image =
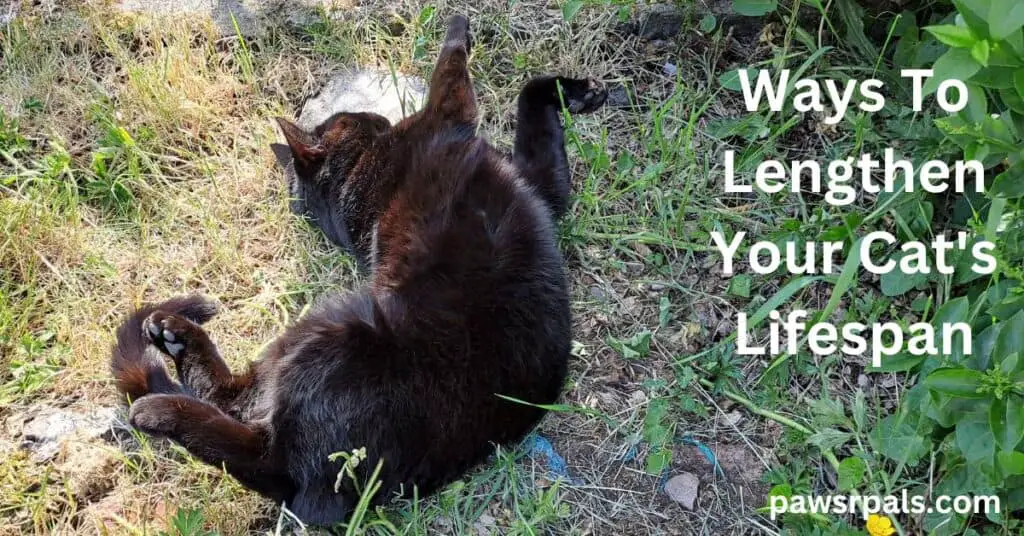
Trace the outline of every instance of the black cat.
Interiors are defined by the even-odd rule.
[[[566,209],[570,181],[559,114],[562,99],[571,112],[587,113],[602,105],[607,93],[594,81],[550,77],[531,80],[519,95],[515,154],[506,156],[475,135],[477,109],[467,66],[469,39],[467,18],[452,17],[423,110],[395,125],[372,113],[338,113],[308,134],[282,118],[279,122],[288,142],[288,176],[296,210],[311,217],[332,241],[354,252],[372,272],[368,285],[351,293],[327,297],[307,315],[286,330],[244,374],[232,374],[201,325],[215,313],[212,305],[200,297],[179,298],[138,310],[119,329],[111,363],[119,388],[131,398],[130,422],[142,431],[175,440],[204,462],[223,467],[245,485],[280,502],[306,522],[324,524],[345,520],[359,497],[351,478],[334,487],[342,463],[329,461],[330,454],[365,447],[368,457],[357,469],[362,479],[382,460],[380,501],[417,486],[421,497],[462,475],[500,445],[519,441],[541,418],[543,410],[504,399],[498,394],[535,404],[554,403],[564,385],[571,342],[567,282],[554,234],[554,222]],[[160,351],[174,359],[180,384],[170,379]]]

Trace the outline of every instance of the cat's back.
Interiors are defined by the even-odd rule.
[[[540,283],[564,283],[562,260],[555,243],[554,224],[547,208],[520,175],[520,171],[509,159],[467,128],[452,127],[423,135],[415,130],[399,135],[399,141],[392,145],[391,158],[400,162],[393,170],[400,178],[393,196],[378,220],[373,241],[374,274],[373,287],[417,295],[417,289],[458,290],[460,302],[467,305],[476,298],[494,300],[493,294]],[[443,295],[434,295],[435,299],[445,300]]]

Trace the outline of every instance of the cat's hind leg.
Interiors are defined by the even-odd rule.
[[[294,492],[292,482],[283,469],[284,464],[268,452],[268,433],[259,426],[243,423],[231,417],[212,404],[187,395],[158,394],[141,398],[132,405],[129,417],[130,423],[139,430],[151,435],[168,438],[183,446],[192,455],[208,464],[219,467],[223,466],[230,474],[246,485],[277,500],[283,500]]]
[[[469,52],[471,45],[468,19],[460,14],[449,18],[447,34],[431,78],[425,110],[428,117],[475,127],[477,116],[476,102],[468,67]]]
[[[600,83],[592,79],[577,79],[561,77],[540,77],[529,81],[518,96],[516,133],[513,157],[525,179],[532,184],[549,207],[555,219],[559,219],[565,212],[571,187],[571,181],[560,114],[562,102],[570,113],[579,114],[593,112],[602,106],[607,97],[607,92]]]
[[[202,327],[185,316],[160,309],[152,312],[144,321],[142,328],[152,345],[171,357],[175,363],[179,380],[191,393],[222,408],[228,408],[251,383],[251,375],[234,375],[222,358],[216,346]]]
[[[182,393],[182,387],[172,380],[162,359],[151,347],[150,342],[142,327],[148,317],[156,310],[166,311],[188,318],[197,323],[203,323],[214,315],[215,309],[211,302],[199,296],[186,296],[175,298],[162,303],[145,306],[133,312],[118,329],[116,335],[116,342],[111,352],[111,369],[120,391],[128,396],[132,401],[152,393]]]

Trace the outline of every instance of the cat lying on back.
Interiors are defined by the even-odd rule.
[[[504,399],[499,394],[534,404],[554,403],[564,385],[571,342],[567,282],[553,227],[566,208],[570,181],[560,117],[560,92],[570,112],[587,113],[602,105],[606,94],[594,81],[551,77],[530,80],[519,96],[514,155],[506,156],[475,135],[477,109],[467,66],[469,42],[467,18],[453,17],[432,78],[425,108],[395,125],[372,113],[338,113],[309,133],[280,118],[279,123],[289,144],[274,149],[286,159],[294,210],[308,216],[334,242],[352,251],[372,272],[368,285],[352,293],[328,297],[283,333],[245,373],[232,374],[201,325],[215,313],[213,305],[201,297],[182,297],[138,310],[119,328],[111,362],[118,386],[131,400],[130,421],[138,430],[172,439],[205,463],[223,467],[246,486],[280,502],[308,523],[325,524],[345,520],[359,497],[350,478],[334,488],[342,461],[329,461],[330,454],[365,447],[368,457],[357,469],[361,480],[382,460],[380,501],[417,487],[421,497],[457,478],[501,445],[519,441],[541,418],[543,410]],[[160,353],[173,358],[179,382],[171,380]]]

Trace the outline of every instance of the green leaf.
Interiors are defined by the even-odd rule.
[[[974,34],[983,37],[989,37],[987,20],[991,7],[992,0],[953,0],[953,2],[964,21]]]
[[[1024,165],[1018,164],[997,175],[993,180],[992,186],[987,190],[986,195],[991,198],[1004,198],[1011,199],[1024,196]]]
[[[1014,77],[1015,69],[1008,67],[989,66],[991,67],[981,69],[971,77],[971,81],[983,87],[993,89],[1006,89],[1014,87]]]
[[[626,359],[638,359],[646,357],[649,353],[652,332],[645,330],[627,339],[619,339],[608,335],[607,341],[608,345],[620,353]]]
[[[989,63],[990,51],[990,43],[986,40],[978,40],[971,48],[971,55],[980,65],[987,67]]]
[[[925,438],[899,415],[890,415],[878,422],[869,437],[872,445],[878,452],[892,460],[905,463],[912,466],[917,464],[921,457],[929,452],[929,446]]]
[[[1024,114],[1024,100],[1017,93],[1016,88],[1006,88],[998,90],[1000,97],[1007,108],[1019,114]]]
[[[663,398],[655,398],[649,402],[643,425],[643,439],[655,447],[660,447],[665,445],[669,440],[672,434],[671,428],[665,424],[669,407],[668,401]]]
[[[845,492],[854,490],[863,481],[867,468],[867,466],[863,459],[856,457],[850,457],[842,460],[839,465],[838,474],[838,486],[839,490]]]
[[[775,11],[777,8],[777,0],[733,0],[733,8],[736,13],[746,16],[762,16]]]
[[[968,464],[975,465],[993,461],[995,450],[994,438],[990,427],[983,416],[976,414],[970,414],[956,424],[955,441]]]
[[[571,22],[574,17],[576,16],[583,6],[583,0],[567,0],[562,6],[563,19],[567,22]]]
[[[982,123],[988,116],[988,101],[987,96],[983,88],[977,84],[967,83],[968,93],[968,99],[967,106],[961,113],[967,122]]]
[[[900,260],[909,253],[904,252],[900,252],[892,256],[892,260],[896,261],[896,268],[889,272],[881,275],[881,290],[884,295],[892,297],[901,295],[928,281],[930,275],[922,273],[913,273],[909,274],[902,271],[900,267]]]
[[[1000,471],[1005,476],[1024,475],[1024,453],[1013,451],[1002,451],[997,454],[997,460]]]
[[[882,362],[881,366],[877,368],[869,364],[867,369],[872,372],[905,372],[911,370],[916,367],[926,359],[926,355],[914,355],[907,352],[901,352],[893,356],[886,357]]]
[[[969,320],[969,307],[970,303],[967,297],[961,296],[961,297],[950,300],[945,303],[936,310],[931,322],[936,328],[939,328],[945,323],[965,322]]]
[[[999,363],[1010,354],[1024,350],[1024,311],[1020,311],[1008,320],[1004,322],[995,343],[992,356],[992,362]]]
[[[752,278],[749,274],[739,274],[731,279],[728,289],[728,293],[745,298],[749,298],[751,294]]]
[[[992,38],[997,41],[1005,39],[1024,25],[1024,5],[1018,0],[992,0],[992,3],[988,23]]]
[[[661,448],[647,455],[645,463],[645,470],[648,474],[655,475],[660,475],[671,465],[672,455],[672,451],[666,448]]]
[[[736,69],[721,74],[718,79],[721,86],[729,90],[738,92],[742,90],[739,75],[740,69]],[[757,71],[751,68],[741,69],[747,71],[748,79],[752,81],[756,79],[757,75]]]
[[[865,424],[867,421],[867,413],[866,398],[863,389],[858,389],[855,395],[854,402],[852,406],[852,415],[858,432],[863,431]]]
[[[923,88],[923,95],[929,95],[935,92],[941,82],[950,79],[966,81],[976,74],[983,67],[972,56],[968,50],[955,48],[949,50],[938,59],[932,67],[934,76],[926,81]]]
[[[1024,403],[1024,399],[1016,395],[1010,394],[1001,399],[994,399],[990,407],[989,418],[989,424],[996,442],[1000,449],[1006,451],[1014,450],[1016,446],[1024,436],[1024,411],[1021,411],[1021,404]]]
[[[994,347],[1002,328],[1005,323],[997,323],[990,326],[980,333],[973,337],[971,355],[968,361],[971,367],[978,370],[985,370],[989,369],[992,362],[992,355]]]
[[[853,437],[853,433],[839,431],[833,428],[826,428],[811,435],[808,439],[808,443],[817,447],[821,450],[833,449],[837,447],[841,446],[847,442]]]
[[[1018,96],[1022,99],[1024,99],[1024,67],[1016,70],[1013,75],[1014,88],[1016,89]]]
[[[963,398],[979,399],[988,397],[988,394],[977,392],[982,384],[983,373],[974,370],[961,368],[941,368],[932,372],[924,381],[924,385],[929,389],[936,392]]]
[[[970,303],[967,297],[962,296],[946,302],[936,310],[931,322],[937,333],[941,332],[944,324],[951,324],[970,321]],[[964,360],[962,335],[958,333],[953,336],[953,348],[949,357],[955,363],[960,363]]]
[[[714,14],[708,14],[701,19],[699,23],[699,28],[701,32],[706,34],[713,32],[717,25],[717,20]]]
[[[784,497],[788,498],[793,495],[793,491],[792,487],[788,484],[780,484],[771,488],[769,492],[769,497]]]
[[[661,296],[659,303],[659,327],[664,328],[669,323],[671,316],[671,303],[668,296]]]
[[[935,36],[938,41],[955,48],[970,48],[978,41],[974,34],[967,28],[954,25],[935,25],[922,28]]]

